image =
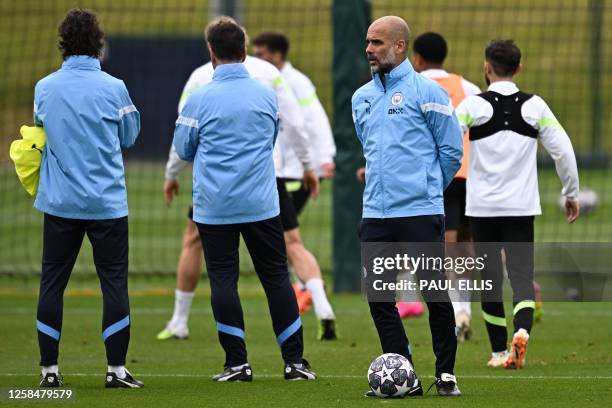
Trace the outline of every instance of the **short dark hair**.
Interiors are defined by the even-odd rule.
[[[89,10],[80,8],[72,8],[66,15],[58,28],[58,34],[60,38],[58,45],[64,59],[73,55],[84,55],[96,58],[100,57],[104,44],[104,33],[100,27],[95,13]]]
[[[519,67],[521,60],[521,52],[513,40],[492,40],[486,48],[485,53],[485,58],[492,66],[495,73],[500,76],[509,76],[514,74]]]
[[[244,57],[246,52],[245,47],[245,33],[242,27],[237,24],[235,20],[227,16],[222,16],[216,18],[210,22],[205,31],[205,38],[213,51],[219,59],[227,61],[233,61],[240,60]]]
[[[444,38],[441,34],[434,32],[428,32],[418,36],[413,43],[413,49],[414,53],[418,54],[426,61],[431,63],[442,64],[446,58],[448,50],[447,44]]]
[[[280,52],[284,60],[288,54],[289,48],[289,41],[286,35],[282,33],[278,32],[271,32],[264,32],[258,35],[253,41],[253,45],[258,46],[262,46],[266,47],[269,51],[274,52]]]

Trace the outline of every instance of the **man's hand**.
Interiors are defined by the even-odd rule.
[[[336,167],[334,162],[329,162],[321,165],[321,167],[323,178],[328,179],[332,179],[335,175],[335,169]]]
[[[568,224],[572,224],[579,216],[580,212],[580,207],[578,202],[577,199],[566,198],[565,204],[564,211],[568,218],[567,217],[567,222]]]
[[[169,208],[171,204],[175,195],[178,195],[179,191],[179,184],[177,180],[165,180],[163,188],[165,205]]]
[[[365,167],[359,167],[356,172],[356,177],[359,182],[363,184],[364,182],[365,184]]]
[[[309,190],[313,199],[317,199],[319,192],[319,180],[316,174],[313,170],[307,170],[304,172],[303,183],[304,189]]]

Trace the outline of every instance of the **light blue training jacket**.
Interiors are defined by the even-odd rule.
[[[358,137],[362,145],[366,162],[366,183],[363,198],[363,218],[389,218],[444,214],[443,191],[451,181],[461,164],[463,136],[452,105],[446,91],[433,81],[415,72],[409,61],[405,61],[385,75],[385,85],[378,74],[373,75],[373,79],[355,92],[352,98],[353,119]]]
[[[37,126],[43,126],[48,137],[42,159],[39,186],[34,207],[45,213],[65,218],[98,220],[120,218],[128,215],[127,193],[125,183],[125,175],[121,150],[134,144],[140,129],[140,116],[130,98],[124,82],[101,71],[99,59],[79,55],[66,58],[61,69],[40,80],[35,87],[34,110],[34,121]]]
[[[173,142],[180,159],[194,162],[193,173],[193,220],[205,224],[233,224],[260,221],[277,216],[280,212],[273,157],[273,150],[278,130],[278,109],[276,96],[273,90],[250,78],[243,64],[224,64],[216,67],[212,82],[202,87],[191,95],[176,122]]]

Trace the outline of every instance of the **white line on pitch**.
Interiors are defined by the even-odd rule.
[[[510,375],[506,376],[482,375],[461,375],[457,378],[474,379],[527,380],[537,380],[541,379],[550,380],[550,379],[557,380],[612,380],[612,376],[547,376],[543,375],[539,376],[514,376]],[[151,374],[135,373],[135,377],[167,377],[190,378],[210,378],[213,374]],[[366,376],[352,375],[322,375],[318,378],[341,379],[366,379]],[[101,376],[101,373],[61,373],[66,377],[96,377]],[[30,376],[37,376],[40,374],[34,373],[0,373],[0,376],[7,377]],[[265,378],[278,378],[282,377],[281,375],[265,374],[254,374],[254,377]]]
[[[581,310],[569,310],[565,311],[546,309],[545,315],[556,316],[597,316],[612,317],[612,308],[607,309]],[[172,309],[160,307],[156,308],[136,307],[132,307],[131,312],[135,315],[165,315],[172,314]],[[98,315],[102,313],[102,308],[64,308],[64,315]],[[19,307],[15,308],[6,308],[0,312],[0,315],[32,315],[36,313],[36,307],[28,308]],[[191,314],[196,315],[208,315],[212,314],[212,308],[191,308]],[[363,315],[362,311],[354,312],[347,311],[338,314],[345,315]]]

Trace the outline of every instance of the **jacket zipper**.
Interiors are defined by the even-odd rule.
[[[383,112],[383,119],[381,137],[381,147],[379,150],[379,158],[380,166],[379,170],[380,174],[381,194],[381,213],[383,219],[385,216],[385,193],[383,171],[384,167],[383,154],[384,143],[385,131],[386,117],[384,116],[385,110],[385,106],[384,106],[387,98],[383,97],[383,102],[382,106]],[[387,87],[385,83],[379,75],[379,79],[384,90],[383,94],[386,96]]]

